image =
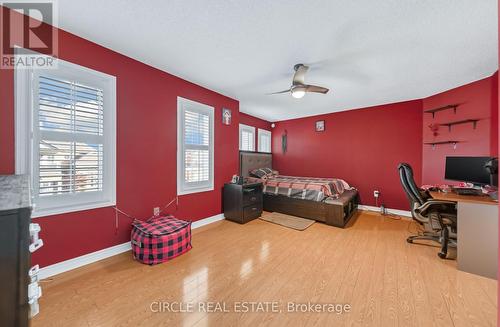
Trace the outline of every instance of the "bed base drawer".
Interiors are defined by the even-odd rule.
[[[332,226],[344,228],[353,216],[357,210],[359,199],[357,192],[353,192],[353,193],[349,200],[343,203],[329,203],[291,198],[285,196],[279,195],[264,194],[263,202],[265,211],[278,212],[295,216],[316,220]]]

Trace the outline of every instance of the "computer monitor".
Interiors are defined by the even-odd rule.
[[[490,175],[489,171],[485,168],[485,164],[492,158],[490,157],[446,157],[445,179],[450,180],[468,182],[475,184],[490,184]]]

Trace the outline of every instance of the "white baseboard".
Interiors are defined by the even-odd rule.
[[[130,241],[90,253],[41,268],[39,274],[39,279],[44,279],[56,275],[102,260],[121,253],[126,252],[131,250],[131,246]],[[199,220],[192,223],[192,230],[224,219],[224,214],[219,214],[214,216]]]
[[[411,218],[412,216],[410,211],[395,209],[386,208],[387,213],[397,215],[399,216]],[[371,211],[380,212],[380,207],[371,206],[365,205],[358,205],[358,209],[360,210]]]
[[[203,219],[193,222],[191,226],[192,228],[193,229],[194,229],[210,224],[224,219],[224,214],[222,213],[217,215],[216,215]]]
[[[75,269],[94,262],[125,252],[131,250],[131,246],[130,242],[124,243],[90,253],[74,258],[54,264],[41,268],[39,272],[39,278],[44,279],[67,271]]]

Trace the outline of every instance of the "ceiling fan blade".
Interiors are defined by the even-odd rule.
[[[288,89],[286,90],[280,91],[271,93],[267,93],[266,95],[270,95],[279,94],[288,93],[292,90]]]
[[[327,88],[322,87],[318,86],[310,85],[306,85],[306,92],[310,92],[319,93],[325,94],[328,93],[329,89]]]
[[[294,76],[293,77],[293,85],[303,84],[305,83],[304,81],[305,73],[308,71],[309,67],[302,64],[298,64],[294,66],[295,72]]]

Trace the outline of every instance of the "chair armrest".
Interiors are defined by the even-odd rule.
[[[414,218],[424,224],[425,227],[427,223],[427,228],[431,229],[435,231],[444,228],[445,225],[456,226],[456,221],[457,211],[456,209],[457,203],[452,201],[442,200],[429,200],[413,210]],[[434,221],[441,227],[437,228],[433,222]]]
[[[419,209],[422,208],[422,209],[426,208],[431,205],[451,205],[456,206],[457,203],[453,201],[445,200],[437,200],[434,199],[426,201],[423,205],[422,204],[419,208]]]
[[[445,206],[450,208],[452,207],[455,212],[457,203],[453,201],[443,200],[429,200],[419,207],[415,209],[415,212],[420,213],[422,213],[436,206]]]

